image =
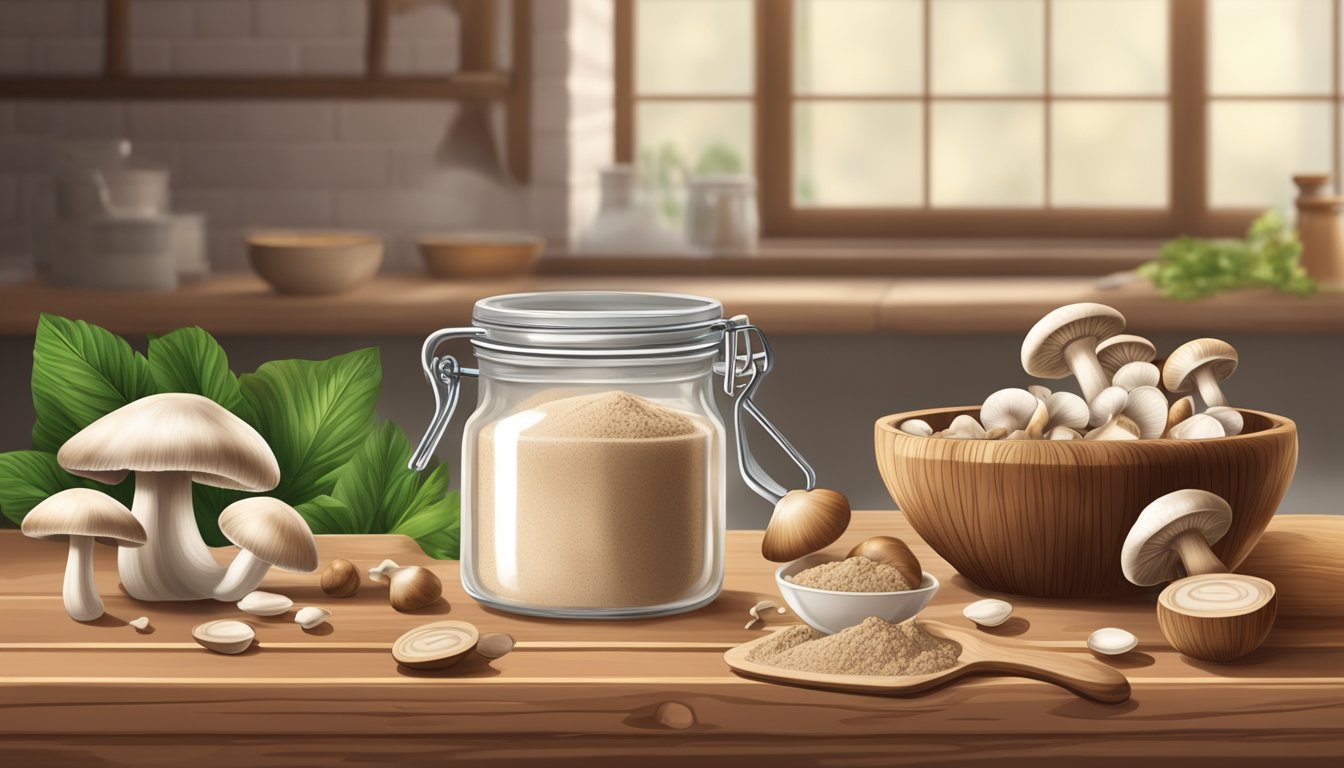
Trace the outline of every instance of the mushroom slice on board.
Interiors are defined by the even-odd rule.
[[[1121,553],[1121,567],[1126,579],[1139,586],[1150,586],[1188,575],[1223,572],[1227,570],[1209,548],[1227,534],[1232,522],[1232,509],[1225,500],[1213,493],[1197,489],[1186,489],[1167,494],[1151,502],[1141,513],[1125,539]]]
[[[1106,305],[1088,302],[1067,305],[1054,310],[1038,321],[1025,338],[1021,351],[1021,361],[1024,369],[1031,376],[1048,379],[1059,379],[1072,375],[1077,379],[1085,400],[1092,401],[1108,384],[1110,379],[1098,359],[1096,351],[1098,344],[1120,333],[1125,328],[1125,318],[1120,312]]]
[[[455,665],[475,649],[480,639],[478,629],[468,622],[448,620],[435,622],[411,629],[397,639],[392,648],[392,655],[399,664],[416,669],[442,669]]]
[[[1123,367],[1131,363],[1150,363],[1156,356],[1156,349],[1152,342],[1140,336],[1129,334],[1119,334],[1099,343],[1096,348],[1096,355],[1104,371],[1112,377]]]
[[[1112,378],[1112,384],[1128,390],[1132,390],[1142,386],[1157,387],[1161,380],[1161,373],[1157,366],[1147,362],[1134,362],[1126,364],[1116,371]]]
[[[192,481],[221,488],[258,492],[274,488],[279,481],[279,466],[267,443],[251,426],[208,398],[190,394],[171,393],[144,397],[100,418],[68,440],[58,451],[58,463],[70,473],[105,483],[119,483],[129,471],[135,473],[135,496],[131,511],[146,531],[146,546],[120,549],[118,556],[119,575],[128,595],[140,600],[193,600],[210,598],[224,571],[200,537],[192,507]]]
[[[1234,373],[1238,364],[1238,352],[1225,341],[1209,338],[1201,338],[1186,343],[1176,349],[1167,359],[1163,369],[1163,384],[1170,392],[1179,393],[1197,388],[1207,407],[1230,405],[1219,384]]]
[[[34,538],[52,540],[68,540],[69,550],[62,592],[65,609],[72,619],[79,621],[91,621],[104,615],[104,605],[97,591],[93,575],[92,552],[94,542],[125,547],[139,547],[145,543],[145,532],[139,521],[119,502],[103,493],[91,489],[73,488],[54,494],[32,508],[24,518],[21,528],[23,534]]]
[[[1211,416],[1203,414],[1196,414],[1173,426],[1170,431],[1170,437],[1179,440],[1198,440],[1220,438],[1226,435],[1224,427],[1219,420]]]
[[[242,550],[231,563],[224,577],[213,590],[212,596],[219,601],[236,602],[257,588],[271,566],[294,572],[315,572],[319,563],[315,539],[306,521],[288,504],[270,497],[253,497],[238,501],[228,506],[220,516],[218,522],[222,534]]]

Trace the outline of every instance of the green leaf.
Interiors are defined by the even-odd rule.
[[[53,453],[72,436],[97,419],[126,404],[157,392],[147,360],[121,338],[103,329],[81,321],[42,314],[36,333],[31,388],[37,418],[32,431],[33,448]]]
[[[1317,287],[1300,263],[1302,247],[1296,233],[1289,229],[1282,216],[1271,210],[1254,221],[1243,240],[1205,240],[1183,237],[1165,243],[1160,250],[1159,259],[1140,265],[1138,274],[1150,280],[1163,296],[1183,300],[1192,300],[1231,290],[1262,287],[1305,296],[1314,292]]]
[[[130,505],[133,489],[130,478],[117,486],[108,486],[70,474],[60,467],[53,453],[27,450],[0,454],[0,509],[8,520],[18,525],[32,508],[51,495],[72,488],[92,488],[109,494],[126,506]]]
[[[365,526],[367,521],[363,519],[342,502],[330,496],[322,495],[294,507],[308,523],[310,528],[314,534],[336,534],[369,533]]]
[[[257,494],[195,483],[192,488],[193,510],[199,532],[208,546],[226,546],[230,543],[220,530],[218,524],[218,518],[227,506],[237,501]]]
[[[457,559],[460,554],[460,497],[457,490],[440,494],[429,492],[418,494],[415,502],[387,532],[406,535],[414,538],[424,551],[432,557],[440,559]],[[443,471],[443,481],[446,485],[446,467],[438,467],[434,472]],[[431,482],[427,480],[421,491],[430,488]]]
[[[150,336],[148,348],[148,362],[152,376],[159,392],[177,392],[201,395],[209,398],[250,423],[255,421],[255,416],[243,398],[237,377],[230,371],[227,354],[211,335],[199,327],[183,327],[164,336]]]
[[[305,501],[332,492],[340,470],[369,435],[381,380],[381,371],[377,349],[365,349],[322,361],[291,360],[267,362],[254,373],[240,376],[243,397],[256,415],[256,426],[275,453],[281,472],[281,483],[271,494],[290,503]]]

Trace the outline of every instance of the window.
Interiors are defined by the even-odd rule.
[[[1341,0],[617,0],[617,153],[620,161],[637,162],[668,189],[689,174],[750,171],[759,177],[763,225],[770,236],[1155,236],[1238,233],[1263,208],[1291,205],[1293,172],[1341,171]]]

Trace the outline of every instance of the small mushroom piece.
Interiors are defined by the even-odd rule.
[[[1104,371],[1113,378],[1124,366],[1133,363],[1150,363],[1156,356],[1156,348],[1150,341],[1142,337],[1130,334],[1118,334],[1099,343],[1096,348],[1096,355]]]
[[[298,611],[295,616],[294,621],[305,630],[311,630],[325,623],[332,614],[330,610],[321,607],[313,606],[305,606]]]
[[[293,606],[293,600],[283,595],[261,591],[253,591],[238,601],[236,606],[239,610],[258,616],[275,616],[288,612]]]
[[[1203,414],[1196,414],[1172,427],[1170,437],[1181,440],[1198,440],[1224,437],[1226,433],[1222,424],[1219,420],[1211,416]]]
[[[1226,572],[1226,568],[1210,548],[1229,531],[1232,521],[1232,509],[1225,500],[1213,493],[1197,489],[1186,489],[1169,493],[1154,500],[1142,511],[1126,537],[1121,553],[1122,572],[1129,581],[1140,586],[1150,586],[1188,575]]]
[[[986,430],[985,439],[992,440],[998,440],[1005,439],[1009,433],[1009,431],[1003,428],[999,427]]]
[[[978,625],[984,627],[996,627],[1001,625],[1011,617],[1014,607],[1008,602],[997,599],[982,599],[966,606],[963,610],[963,616]]]
[[[285,502],[271,497],[251,497],[235,502],[227,507],[219,517],[218,523],[221,533],[242,550],[231,563],[226,574],[213,591],[214,599],[234,603],[258,587],[271,566],[287,571],[314,572],[319,563],[315,540],[307,523],[301,515]]]
[[[1244,419],[1240,412],[1233,408],[1226,406],[1213,406],[1205,410],[1204,415],[1217,419],[1222,426],[1226,436],[1239,435],[1244,427]]]
[[[954,418],[947,430],[942,433],[942,437],[960,439],[986,439],[986,430],[975,418],[966,414],[961,414]]]
[[[1106,305],[1088,302],[1068,305],[1055,309],[1036,323],[1027,335],[1021,348],[1021,362],[1028,375],[1046,379],[1061,379],[1071,374],[1077,379],[1085,400],[1092,402],[1107,385],[1110,379],[1098,359],[1096,349],[1100,343],[1120,333],[1125,328],[1125,318],[1120,312]]]
[[[503,657],[513,650],[516,644],[513,637],[505,633],[488,633],[480,636],[476,649],[477,653],[488,659],[493,660]]]
[[[851,515],[849,500],[840,492],[819,488],[813,490],[793,490],[783,496],[776,505],[763,537],[762,554],[769,560],[776,562],[788,562],[821,549],[835,542],[848,527]]]
[[[929,437],[933,435],[933,429],[926,421],[919,419],[909,419],[902,422],[898,427],[899,430],[908,434],[923,437]]]
[[[1025,429],[1018,429],[1006,434],[1002,439],[1009,441],[1028,440],[1033,439]]]
[[[1219,384],[1234,373],[1238,364],[1238,355],[1235,349],[1225,341],[1209,338],[1201,338],[1186,343],[1179,347],[1167,358],[1163,371],[1163,384],[1170,392],[1179,393],[1197,388],[1207,407],[1230,405]]]
[[[104,615],[104,604],[97,590],[93,573],[92,554],[94,542],[117,546],[140,547],[146,542],[146,534],[141,524],[126,507],[106,494],[87,488],[73,488],[53,494],[32,508],[24,518],[21,528],[23,535],[39,539],[68,541],[69,548],[62,592],[64,607],[71,618],[77,621],[91,621]]]
[[[1026,430],[1036,417],[1044,404],[1025,389],[1005,388],[992,393],[981,406],[980,419],[986,429],[1002,428],[1010,433],[1017,430]],[[1048,421],[1048,409],[1044,415]]]
[[[334,597],[353,597],[359,590],[361,581],[358,569],[348,560],[337,557],[323,571],[320,577],[320,586],[325,593]]]
[[[415,669],[443,669],[455,665],[477,647],[480,637],[477,628],[468,622],[449,620],[430,623],[410,630],[399,637],[392,646],[392,655],[399,664]]]
[[[918,588],[923,580],[923,572],[920,562],[905,542],[897,538],[886,536],[875,536],[862,541],[850,550],[846,557],[862,556],[870,560],[896,568],[911,588]]]
[[[744,628],[747,629],[752,629],[761,619],[760,613],[775,608],[776,604],[772,601],[761,601],[748,610],[751,618]]]
[[[1161,374],[1157,366],[1147,362],[1134,362],[1126,364],[1116,371],[1112,379],[1113,386],[1121,387],[1128,391],[1144,386],[1157,388],[1161,380]]]
[[[196,642],[207,649],[221,654],[232,655],[241,653],[250,647],[255,638],[255,633],[252,627],[244,622],[233,620],[218,620],[201,624],[193,628],[192,635]]]
[[[1191,417],[1194,412],[1193,398],[1189,396],[1185,396],[1172,403],[1169,409],[1168,414],[1166,427],[1161,437],[1170,437],[1172,429],[1178,424]]]
[[[385,560],[380,565],[370,571],[370,577],[377,582],[386,581],[389,585],[388,599],[392,607],[399,612],[411,611],[426,607],[439,599],[442,594],[442,582],[433,572],[420,566],[401,566],[390,560]]]
[[[1092,430],[1085,434],[1083,440],[1139,440],[1139,426],[1127,416],[1120,414],[1111,419],[1102,426]]]
[[[151,626],[150,619],[146,616],[141,616],[128,621],[128,625],[141,633],[145,633],[149,631]]]
[[[1123,629],[1112,627],[1106,627],[1097,630],[1090,634],[1087,640],[1087,647],[1096,654],[1113,656],[1122,655],[1131,651],[1138,645],[1137,637],[1131,633]]]

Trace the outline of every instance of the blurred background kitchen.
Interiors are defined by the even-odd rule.
[[[779,362],[757,400],[816,466],[823,484],[849,493],[856,509],[891,506],[872,463],[872,420],[900,410],[980,402],[994,388],[1027,384],[1017,356],[1023,333],[1051,307],[1083,299],[1112,303],[1164,353],[1190,337],[1221,336],[1239,349],[1242,366],[1226,388],[1233,403],[1298,419],[1302,459],[1285,510],[1340,512],[1344,374],[1344,240],[1334,188],[1344,153],[1344,10],[1338,0],[179,0],[0,0],[0,451],[28,447],[33,330],[40,310],[88,319],[143,345],[144,334],[199,323],[220,338],[238,372],[280,357],[323,357],[374,344],[384,360],[381,412],[418,436],[433,404],[417,363],[420,340],[436,327],[466,324],[474,299],[503,292],[593,287],[711,294],[764,326]],[[1166,250],[1176,266],[1153,281],[1132,271],[1175,237],[1238,238],[1263,214],[1271,238],[1211,251],[1189,241]],[[730,525],[762,526],[770,509],[732,477]],[[1297,228],[1315,293],[1281,270],[1282,237]],[[1162,295],[1224,284],[1242,289],[1187,303]],[[455,466],[461,413],[439,454]],[[786,461],[764,462],[787,478]]]

